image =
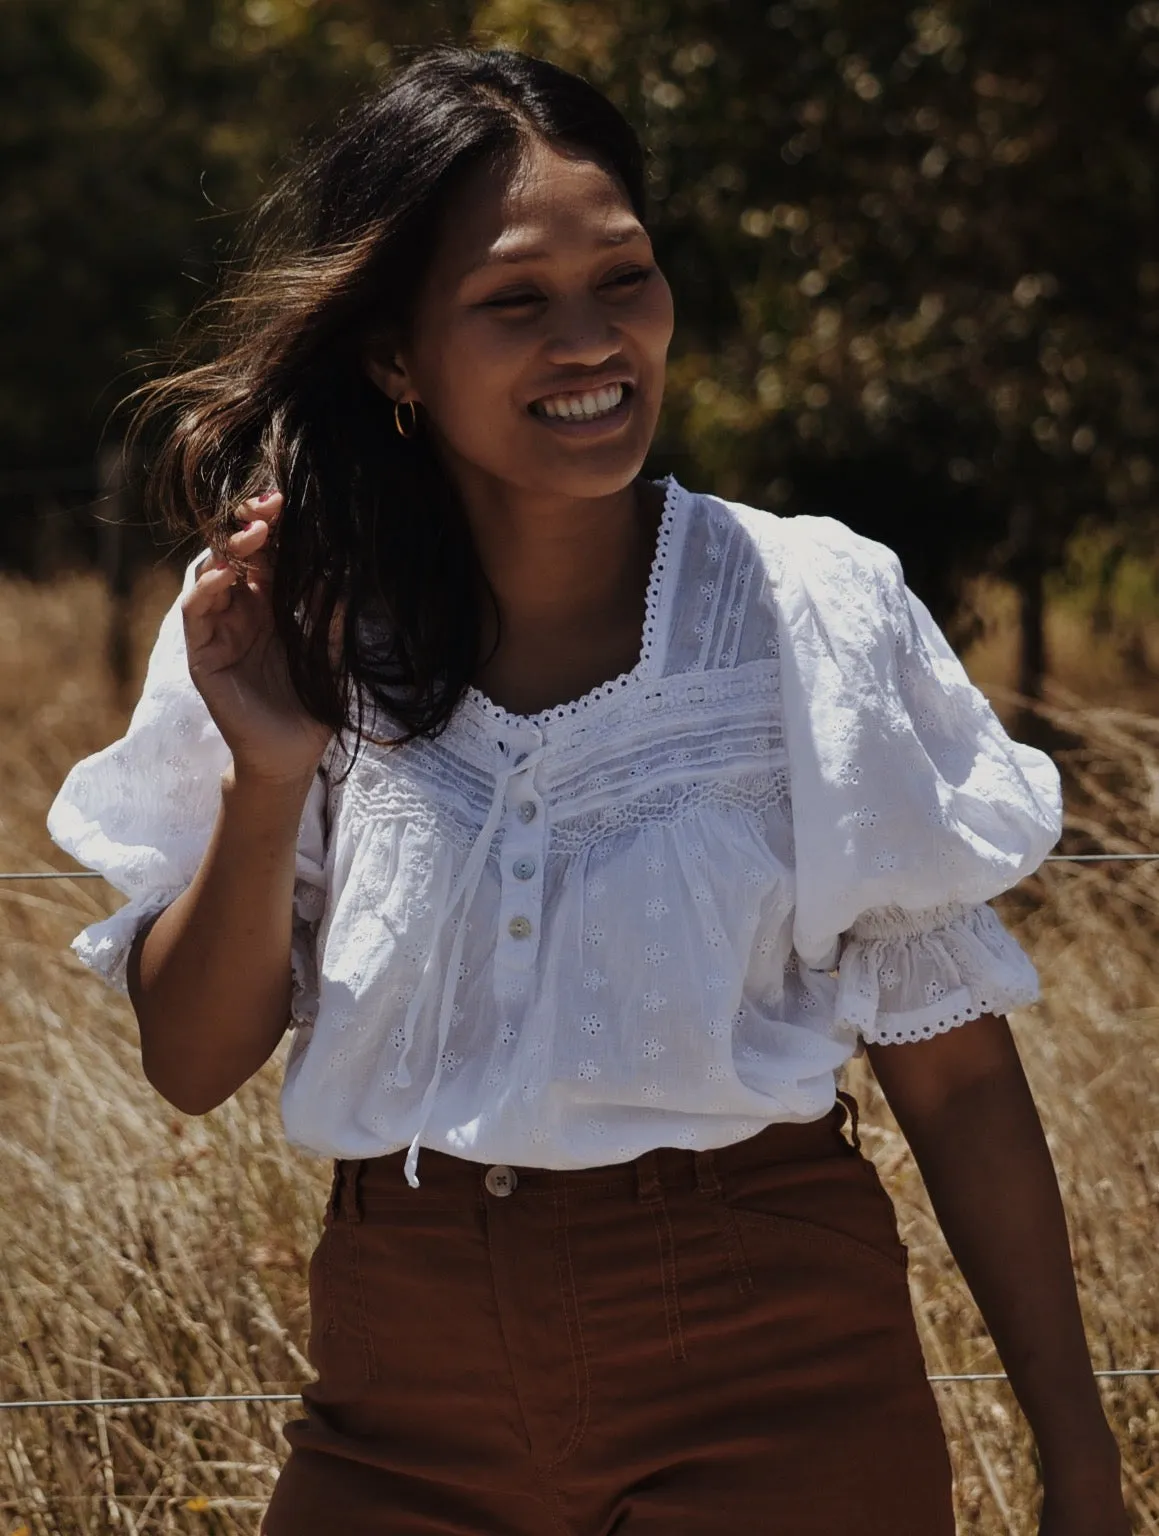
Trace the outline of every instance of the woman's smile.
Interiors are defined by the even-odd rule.
[[[534,401],[528,409],[534,420],[553,431],[569,438],[587,439],[596,436],[603,436],[619,430],[627,423],[631,412],[633,389],[629,383],[617,383],[599,388],[550,395]]]

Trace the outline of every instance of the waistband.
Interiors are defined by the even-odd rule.
[[[502,1193],[517,1191],[519,1197],[566,1194],[569,1199],[593,1195],[618,1194],[646,1202],[661,1198],[663,1191],[696,1188],[711,1192],[719,1189],[719,1176],[744,1169],[860,1151],[858,1105],[851,1095],[839,1091],[833,1109],[822,1118],[806,1123],[773,1123],[751,1137],[723,1147],[698,1151],[661,1146],[623,1163],[565,1170],[487,1164],[423,1148],[421,1186],[413,1189],[404,1178],[405,1149],[373,1158],[335,1161],[330,1201],[331,1216],[357,1222],[363,1218],[368,1204],[413,1207],[426,1201],[443,1204],[494,1198],[497,1189]]]

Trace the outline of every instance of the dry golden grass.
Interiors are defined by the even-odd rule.
[[[276,1061],[222,1110],[199,1122],[175,1115],[142,1080],[130,1010],[72,961],[67,940],[118,900],[98,881],[0,884],[0,1180],[0,1398],[49,1398],[295,1390],[305,1376],[306,1264],[319,1228],[328,1168],[286,1150],[278,1118]],[[1004,912],[1040,964],[1045,1002],[1013,1020],[1062,1176],[1093,1355],[1103,1368],[1159,1364],[1156,1269],[1159,1145],[1155,1114],[1159,1004],[1154,958],[1159,931],[1159,867],[1050,866],[1005,902]],[[278,1431],[293,1404],[9,1411],[0,1414],[0,1534],[254,1532],[284,1451]],[[116,736],[125,722],[102,663],[108,611],[98,582],[78,576],[44,590],[0,581],[0,870],[61,867],[43,827],[48,802],[71,762]],[[1067,701],[1048,713],[1069,782],[1071,844],[1127,851],[1159,846],[1159,720]],[[860,1068],[851,1082],[867,1108],[867,1143],[893,1191],[912,1254],[915,1301],[932,1372],[993,1370],[996,1357],[939,1237],[905,1146]],[[1034,1532],[1037,1488],[1028,1436],[1004,1384],[937,1387],[956,1466],[961,1530],[977,1536]],[[1105,1401],[1123,1446],[1135,1530],[1159,1534],[1159,1383],[1137,1378],[1105,1384]],[[160,576],[141,587],[135,609],[139,663],[174,587]]]

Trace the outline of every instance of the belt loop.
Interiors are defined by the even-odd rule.
[[[342,1160],[336,1158],[333,1165],[332,1183],[328,1203],[328,1214],[331,1221],[335,1220],[341,1215],[342,1193],[344,1178],[344,1169]]]
[[[640,1202],[652,1204],[662,1200],[662,1188],[657,1157],[654,1150],[649,1150],[638,1157],[635,1161],[637,1177],[637,1194]]]
[[[363,1215],[360,1184],[365,1162],[364,1158],[352,1160],[340,1160],[336,1162],[334,1191],[332,1209],[335,1216],[343,1218],[348,1222],[362,1222]]]
[[[679,1299],[676,1242],[660,1175],[659,1162],[655,1150],[649,1150],[635,1160],[638,1199],[649,1208],[656,1233],[662,1298],[671,1357],[677,1362],[687,1358]]]
[[[851,1094],[838,1090],[836,1097],[845,1108],[852,1144],[856,1151],[861,1152],[861,1143],[859,1133],[859,1107],[857,1101]]]
[[[711,1148],[693,1153],[697,1187],[701,1193],[714,1197],[719,1196],[722,1191],[715,1158]]]
[[[754,1287],[733,1211],[726,1202],[717,1159],[712,1148],[693,1153],[698,1191],[710,1201],[722,1235],[738,1292],[742,1294],[751,1293]]]

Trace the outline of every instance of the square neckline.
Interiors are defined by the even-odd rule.
[[[673,561],[674,534],[684,525],[677,523],[676,514],[685,494],[674,475],[670,474],[662,480],[649,483],[664,487],[665,495],[649,572],[639,654],[635,663],[630,669],[595,686],[576,698],[534,713],[522,713],[506,710],[475,685],[468,685],[462,701],[476,715],[508,731],[531,727],[542,729],[551,723],[569,719],[616,695],[633,683],[652,675],[663,659],[664,628],[661,621],[668,610],[671,584],[666,578]]]

